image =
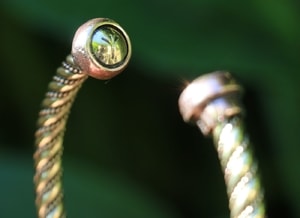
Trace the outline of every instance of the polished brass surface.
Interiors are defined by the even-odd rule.
[[[36,150],[34,155],[35,167],[35,174],[34,179],[36,195],[36,205],[39,218],[61,218],[66,216],[63,201],[62,174],[62,165],[63,143],[64,133],[70,110],[77,94],[83,82],[90,76],[100,79],[109,79],[117,75],[127,66],[131,53],[131,46],[130,41],[124,30],[118,24],[111,20],[106,18],[97,18],[87,22],[81,26],[75,35],[73,42],[72,52],[57,70],[56,74],[49,84],[47,93],[42,103],[37,124],[37,130],[35,134],[35,144]]]
[[[50,83],[45,98],[42,103],[42,108],[39,114],[38,124],[38,128],[35,135],[36,139],[36,150],[34,156],[36,173],[35,171],[34,181],[36,188],[36,204],[38,211],[38,217],[42,218],[47,217],[64,217],[65,215],[63,203],[63,193],[61,177],[62,177],[62,160],[63,146],[62,146],[65,127],[71,107],[76,95],[82,84],[88,76],[81,71],[78,67],[75,67],[72,56],[68,56],[60,68],[57,69],[57,72]]]
[[[185,88],[179,98],[179,108],[183,118],[187,122],[191,122],[197,125],[204,135],[212,135],[215,146],[216,147],[224,175],[229,202],[230,214],[231,218],[265,218],[265,207],[263,197],[263,192],[257,170],[257,163],[251,150],[250,142],[245,132],[242,117],[242,107],[239,99],[243,90],[228,72],[219,71],[202,76],[196,79]]]
[[[253,153],[251,149],[250,142],[245,132],[242,119],[238,117],[236,117],[219,122],[212,132],[215,146],[218,152],[218,154],[224,174],[225,181],[227,188],[227,192],[229,200],[229,205],[231,216],[233,218],[261,218],[265,217],[265,208],[263,200],[263,192],[258,174],[257,163],[254,158]]]

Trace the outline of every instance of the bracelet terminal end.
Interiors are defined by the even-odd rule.
[[[225,119],[242,113],[242,108],[239,100],[242,93],[242,87],[236,83],[230,73],[223,71],[218,71],[201,76],[197,78],[193,81],[184,89],[179,98],[179,110],[185,122],[197,123],[204,135],[209,135],[216,126],[218,122],[221,122]]]
[[[74,61],[81,69],[85,73],[97,79],[104,80],[110,79],[123,71],[127,65],[131,57],[131,43],[127,34],[121,26],[113,20],[106,18],[95,18],[83,24],[76,32],[73,40],[72,49],[72,54]]]

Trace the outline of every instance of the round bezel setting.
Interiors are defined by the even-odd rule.
[[[128,36],[121,26],[111,19],[103,18],[96,18],[87,22],[80,27],[75,34],[72,47],[72,54],[75,64],[82,69],[83,72],[95,78],[105,80],[110,79],[120,73],[127,65],[131,56],[131,44]]]

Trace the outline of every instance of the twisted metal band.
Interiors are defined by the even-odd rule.
[[[245,132],[242,117],[241,119],[242,109],[239,99],[242,89],[235,81],[228,72],[215,72],[199,77],[189,84],[181,94],[179,98],[179,108],[183,118],[187,122],[195,123],[203,133],[205,135],[212,135],[224,175],[229,202],[230,214],[230,218],[265,218],[265,207],[263,199],[263,192],[257,170],[257,163],[252,152],[249,140]]]
[[[263,199],[263,192],[257,170],[257,163],[254,159],[249,140],[245,132],[241,118],[237,117],[237,116],[223,122],[219,122],[217,126],[214,128],[212,133],[215,146],[217,150],[224,176],[229,200],[229,206],[232,218],[261,218],[265,217],[265,209]]]
[[[78,92],[83,82],[87,79],[88,75],[82,73],[80,69],[75,66],[72,56],[70,54],[58,69],[56,74],[50,83],[44,100],[42,103],[42,108],[39,113],[38,128],[35,134],[36,140],[36,150],[34,156],[36,173],[35,171],[34,181],[36,190],[36,205],[38,209],[38,217],[51,217],[56,218],[65,217],[63,201],[62,174],[62,165],[61,167],[63,148],[62,143],[66,124],[71,107]]]
[[[99,79],[105,80],[110,79],[123,71],[127,65],[131,56],[131,44],[129,38],[124,30],[115,21],[105,18],[96,18],[86,22],[77,30],[73,40],[72,51],[71,53],[57,70],[56,74],[50,83],[45,98],[42,103],[42,108],[39,113],[38,126],[35,136],[35,142],[36,150],[34,155],[35,167],[35,174],[34,179],[36,194],[36,205],[39,218],[61,218],[66,216],[63,201],[62,174],[62,167],[63,139],[66,125],[69,113],[75,98],[83,82],[90,76]]]

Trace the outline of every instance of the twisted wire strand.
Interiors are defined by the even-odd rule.
[[[35,142],[36,150],[34,154],[35,168],[35,174],[34,179],[36,195],[36,202],[38,217],[41,218],[61,218],[66,216],[63,203],[62,172],[62,168],[63,138],[70,109],[73,103],[77,93],[81,86],[88,76],[81,71],[74,63],[71,55],[70,54],[58,69],[57,68],[56,74],[49,84],[47,93],[42,103],[41,109],[39,113],[39,118],[37,124],[37,130],[35,134],[36,140]]]
[[[257,170],[257,163],[254,159],[250,146],[249,140],[245,132],[242,120],[237,116],[224,122],[219,122],[217,126],[214,128],[212,133],[215,146],[217,150],[224,176],[229,200],[229,206],[231,215],[231,218],[265,218],[265,206],[263,200],[263,192]]]

